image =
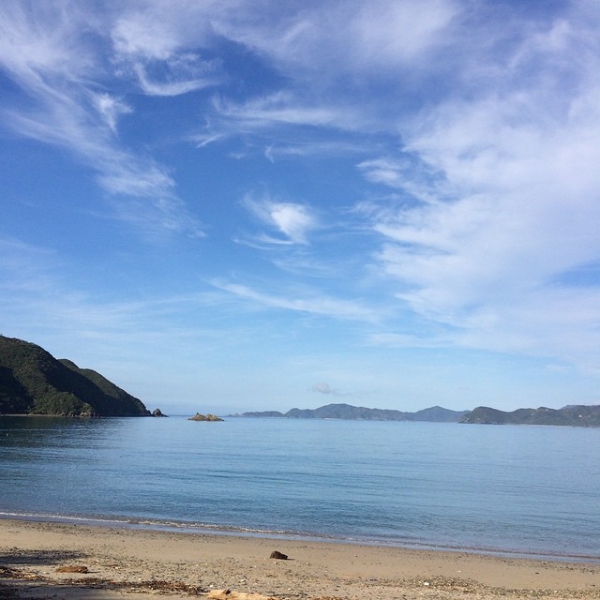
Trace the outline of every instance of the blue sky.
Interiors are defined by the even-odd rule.
[[[595,1],[374,0],[281,2],[272,0],[147,0],[34,2],[5,0],[0,5],[0,333],[38,343],[55,355],[99,371],[153,408],[180,413],[210,410],[220,412],[315,407],[331,402],[413,411],[437,404],[457,410],[487,405],[503,409],[600,402],[600,5]]]

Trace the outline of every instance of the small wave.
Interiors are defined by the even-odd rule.
[[[566,562],[600,562],[600,556],[551,553],[543,553],[518,549],[512,550],[484,547],[471,547],[428,544],[415,539],[394,540],[349,536],[335,536],[310,532],[265,529],[207,523],[125,517],[90,516],[11,511],[0,511],[0,519],[55,523],[76,524],[101,527],[142,529],[185,533],[273,539],[372,546],[443,552],[459,552],[513,558],[520,558]]]

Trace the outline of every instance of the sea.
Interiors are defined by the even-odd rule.
[[[600,429],[544,426],[505,426],[410,422],[390,422],[265,418],[228,418],[223,422],[194,422],[185,417],[80,419],[41,417],[0,417],[0,518],[85,523],[114,527],[164,529],[177,531],[365,544],[565,560],[600,561]]]

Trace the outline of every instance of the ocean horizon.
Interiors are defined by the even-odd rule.
[[[600,561],[600,429],[538,426],[492,426],[439,423],[233,418],[217,423],[193,422],[184,417],[154,418],[65,419],[48,417],[0,417],[0,518],[82,522],[106,526],[135,527],[314,540],[576,560]]]

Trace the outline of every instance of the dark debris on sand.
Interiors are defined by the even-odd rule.
[[[205,594],[209,591],[201,586],[187,584],[180,581],[152,580],[131,582],[132,581],[116,581],[104,578],[86,577],[74,579],[51,580],[47,578],[20,570],[0,565],[0,579],[7,580],[26,580],[49,584],[50,583],[54,586],[65,586],[104,589],[119,589],[133,591],[139,591],[173,593],[183,593],[193,596]],[[19,595],[12,585],[0,582],[0,600],[18,600]]]

